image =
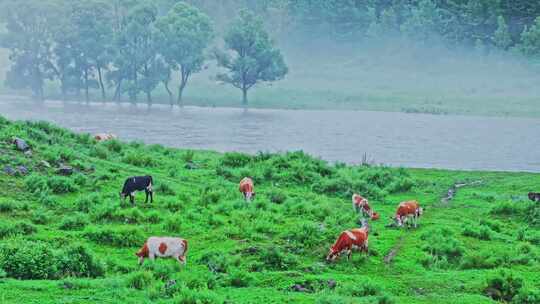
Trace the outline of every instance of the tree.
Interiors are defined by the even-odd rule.
[[[213,36],[212,24],[207,15],[198,10],[198,9],[183,2],[179,2],[168,13],[157,22],[157,27],[159,31],[160,51],[168,64],[175,70],[180,70],[180,81],[177,100],[178,105],[182,106],[182,100],[183,92],[191,75],[201,70],[202,65],[204,61],[204,51],[208,46]],[[167,91],[169,86],[166,86]]]
[[[536,17],[534,24],[529,27],[525,27],[525,28],[521,35],[521,42],[518,46],[518,48],[524,55],[538,59],[540,59],[540,17]]]
[[[508,27],[503,16],[499,16],[497,20],[498,26],[493,36],[493,41],[496,46],[501,49],[506,50],[509,48],[512,43],[512,41]]]
[[[10,59],[13,63],[6,75],[6,84],[15,89],[23,89],[27,88],[31,89],[34,97],[42,101],[44,97],[43,87],[45,80],[54,78],[55,74],[55,70],[52,60],[52,33],[48,25],[58,18],[56,14],[59,10],[50,1],[30,0],[25,1],[14,1],[7,4],[2,11],[2,16],[5,23],[6,31],[1,40],[1,45],[10,50]]]
[[[247,10],[241,10],[238,17],[233,21],[225,36],[225,46],[234,54],[216,51],[216,58],[219,66],[229,70],[225,73],[218,73],[217,79],[230,84],[242,91],[243,97],[242,102],[244,107],[248,105],[247,93],[249,89],[259,82],[266,81],[275,81],[283,78],[287,74],[288,69],[280,52],[276,47],[265,30],[264,31],[262,20]]]

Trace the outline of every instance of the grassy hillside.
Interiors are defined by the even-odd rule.
[[[540,189],[540,174],[444,171],[358,166],[331,165],[301,153],[245,155],[236,153],[221,154],[204,151],[191,152],[151,145],[113,141],[98,144],[88,135],[78,135],[45,123],[10,122],[0,118],[0,168],[24,166],[30,171],[27,175],[0,172],[0,303],[406,303],[493,303],[492,297],[523,303],[540,303],[539,208],[527,200],[526,192]],[[350,204],[351,191],[357,191],[368,197],[373,208],[381,214],[381,219],[372,223],[369,257],[355,252],[351,261],[344,259],[332,264],[325,263],[324,256],[340,231],[358,226]],[[189,240],[187,267],[181,267],[174,260],[156,260],[139,267],[135,253],[148,237],[154,235],[180,236]],[[154,205],[143,204],[144,194],[138,193],[136,206],[120,206],[118,193],[126,176],[152,174],[156,183]],[[418,229],[385,228],[399,201],[417,198],[427,209]],[[258,196],[252,204],[245,203],[238,192],[236,183],[244,176],[253,176]],[[455,198],[446,204],[439,200],[454,183],[482,181],[460,188]],[[10,142],[14,137],[25,138],[32,148],[31,156],[17,151]],[[64,177],[55,173],[61,164],[75,167],[74,175]],[[396,256],[387,264],[384,259],[392,251]],[[295,285],[304,288],[304,292],[292,291]]]

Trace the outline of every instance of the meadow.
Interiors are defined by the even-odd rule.
[[[0,117],[0,244],[0,303],[482,303],[540,303],[540,219],[540,207],[527,199],[527,192],[540,190],[540,173],[472,172],[425,169],[392,168],[372,165],[351,166],[328,163],[300,152],[253,155],[184,150],[115,140],[97,143],[90,134],[76,134],[44,122],[13,122]],[[330,264],[324,260],[329,248],[341,231],[359,226],[351,205],[352,192],[362,193],[381,216],[380,220],[371,222],[369,255],[355,253],[350,261],[344,258]],[[180,236],[190,241],[186,267],[168,258],[139,265],[135,253],[150,235]],[[143,204],[144,194],[138,193],[135,205],[120,204],[119,192],[127,176],[152,174],[155,184],[154,204]],[[400,201],[417,199],[426,209],[417,229],[401,229],[386,227]],[[246,175],[254,178],[257,195],[253,202],[245,203],[237,189],[239,180]],[[27,140],[32,152],[25,154],[15,149],[12,142],[15,137]],[[442,201],[449,188],[462,183],[472,183],[459,189],[452,200]],[[74,168],[70,176],[60,175],[58,169],[66,165]],[[4,173],[6,166],[13,169],[12,175]]]

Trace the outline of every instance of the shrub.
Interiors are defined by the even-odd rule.
[[[31,219],[32,223],[40,225],[44,225],[49,223],[51,220],[51,213],[45,209],[41,208],[32,212]]]
[[[482,240],[491,240],[492,238],[493,232],[489,227],[482,225],[480,226],[467,226],[463,229],[462,234],[465,236],[476,238]]]
[[[184,204],[180,201],[179,200],[175,200],[167,199],[165,202],[165,208],[172,212],[176,212],[181,210],[182,209]]]
[[[146,221],[150,222],[148,223],[156,224],[160,222],[161,222],[162,219],[160,213],[156,211],[152,211],[148,213],[146,217]]]
[[[143,235],[139,229],[131,228],[119,228],[115,229],[109,228],[87,228],[83,234],[88,239],[97,243],[107,245],[119,247],[132,247],[140,245],[144,239]]]
[[[206,290],[198,290],[200,291],[190,289],[186,287],[185,288],[181,288],[175,298],[177,304],[213,304],[220,303],[219,299],[213,292]]]
[[[116,210],[113,215],[114,220],[117,221],[127,224],[132,224],[141,223],[145,221],[145,217],[143,213],[136,207],[135,208],[131,208],[126,210],[124,209]]]
[[[228,285],[234,287],[239,288],[244,287],[248,287],[253,280],[254,278],[248,272],[236,269],[230,271],[228,279]]]
[[[127,282],[128,287],[140,290],[144,289],[151,285],[153,281],[153,277],[151,273],[147,271],[140,271],[133,273],[128,277]]]
[[[82,196],[76,201],[75,206],[76,210],[87,213],[96,205],[98,204],[100,199],[98,193],[91,193],[91,194],[83,196]]]
[[[18,279],[53,279],[57,277],[56,259],[49,245],[44,243],[32,242],[18,240],[13,242],[5,243],[0,245],[0,268],[6,272],[7,276]]]
[[[377,304],[392,304],[396,302],[390,297],[391,296],[386,295],[383,295],[377,298]]]
[[[182,219],[178,216],[172,216],[168,218],[167,218],[164,223],[163,225],[163,229],[170,232],[180,232],[182,224]]]
[[[181,160],[185,163],[193,163],[194,158],[195,154],[193,150],[186,150],[181,156]]]
[[[276,204],[280,204],[284,203],[287,197],[286,196],[283,192],[279,191],[280,190],[273,189],[269,194],[269,198],[271,202]]]
[[[83,228],[88,224],[88,219],[87,221],[86,217],[81,214],[75,214],[75,215],[64,217],[59,226],[59,229],[64,230],[79,230]]]
[[[522,288],[519,293],[515,296],[514,297],[512,303],[517,304],[536,304],[540,303],[540,291],[538,290],[527,290]]]
[[[495,268],[500,265],[502,261],[496,257],[492,256],[491,253],[486,252],[482,252],[478,253],[474,252],[468,254],[463,257],[460,267],[462,269],[490,269]]]
[[[47,183],[48,187],[52,190],[53,193],[58,194],[64,194],[78,191],[78,187],[74,184],[73,180],[67,177],[61,176],[52,176],[54,177],[48,179]]]
[[[285,253],[278,247],[272,246],[274,247],[265,248],[261,249],[259,253],[259,259],[263,264],[266,268],[274,270],[285,270],[293,268],[298,265],[298,260],[293,256],[289,254]]]
[[[341,288],[340,287],[340,292],[343,294],[355,297],[360,297],[375,296],[381,294],[381,288],[377,285],[368,280],[369,281],[363,281],[355,284],[351,284],[345,285]]]
[[[501,301],[510,302],[520,291],[523,285],[523,282],[521,278],[515,277],[513,273],[504,271],[501,271],[497,276],[492,278],[488,279],[486,287],[484,289],[484,293],[488,296],[497,301]]]
[[[230,267],[231,262],[228,255],[225,255],[223,252],[212,251],[204,253],[200,260],[201,263],[206,265],[211,272],[216,273],[227,273]]]
[[[108,153],[107,149],[100,145],[95,145],[90,149],[89,154],[92,157],[96,157],[104,160],[108,158]]]
[[[349,302],[338,296],[334,295],[324,295],[320,297],[317,297],[316,304],[344,304],[349,303]]]
[[[286,232],[287,234],[287,238],[297,243],[301,247],[311,248],[320,244],[323,240],[323,235],[322,235],[319,227],[316,223],[310,222],[304,222],[294,227],[290,231]]]
[[[10,201],[1,201],[0,204],[0,212],[5,213],[10,213],[14,211],[18,208],[18,204],[16,202]]]
[[[160,182],[155,189],[158,193],[160,193],[164,195],[170,195],[172,196],[176,194],[176,193],[170,185],[166,183]]]
[[[48,189],[47,180],[45,176],[43,176],[35,174],[32,174],[25,178],[25,184],[29,192],[36,193],[42,193],[47,191]]]
[[[122,145],[120,141],[116,139],[112,139],[103,142],[103,146],[105,146],[108,150],[112,152],[119,153],[122,151]]]
[[[422,239],[427,243],[421,248],[432,257],[424,262],[425,266],[434,265],[440,261],[446,261],[450,263],[458,263],[463,254],[464,250],[462,244],[458,240],[453,237],[453,233],[449,229],[440,228],[438,229],[434,229],[422,235]]]
[[[494,215],[502,215],[506,216],[511,215],[517,215],[521,213],[522,211],[521,207],[512,203],[513,202],[504,202],[498,204],[491,208],[490,213]]]
[[[75,245],[68,248],[62,253],[58,263],[58,269],[62,276],[79,277],[93,277],[91,278],[99,277],[104,275],[104,267],[87,248],[81,245]]]
[[[150,156],[141,152],[129,152],[123,157],[122,161],[125,163],[140,167],[151,167],[155,165],[156,164],[153,158]]]
[[[214,189],[214,187],[210,187],[208,186],[201,190],[200,199],[200,201],[202,205],[206,206],[210,204],[215,204],[219,202],[222,196],[222,193],[218,190]]]
[[[252,159],[252,157],[246,154],[237,152],[228,152],[223,155],[221,162],[223,166],[235,168],[243,167],[250,163]]]
[[[37,228],[33,225],[29,223],[22,221],[21,222],[11,223],[7,222],[3,222],[0,226],[0,238],[4,238],[8,236],[25,235],[33,234],[33,233],[37,232]]]

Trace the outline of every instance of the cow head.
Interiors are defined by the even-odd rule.
[[[420,216],[423,214],[424,210],[424,208],[420,207],[419,207],[417,211],[417,215]]]
[[[244,196],[246,201],[250,202],[253,198],[254,199],[255,196],[255,192],[244,192]]]
[[[334,248],[334,246],[332,246],[331,248],[330,246],[329,252],[326,258],[326,261],[331,262],[333,261],[339,256],[340,252]]]
[[[122,203],[124,203],[127,196],[128,195],[122,192],[120,192],[119,195],[121,202]]]
[[[397,214],[393,217],[390,218],[393,220],[394,225],[396,225],[398,227],[402,227],[404,223],[404,219],[402,218],[405,218],[401,216]]]
[[[187,259],[185,255],[181,255],[183,256],[179,256],[178,259],[183,265],[186,265]]]

